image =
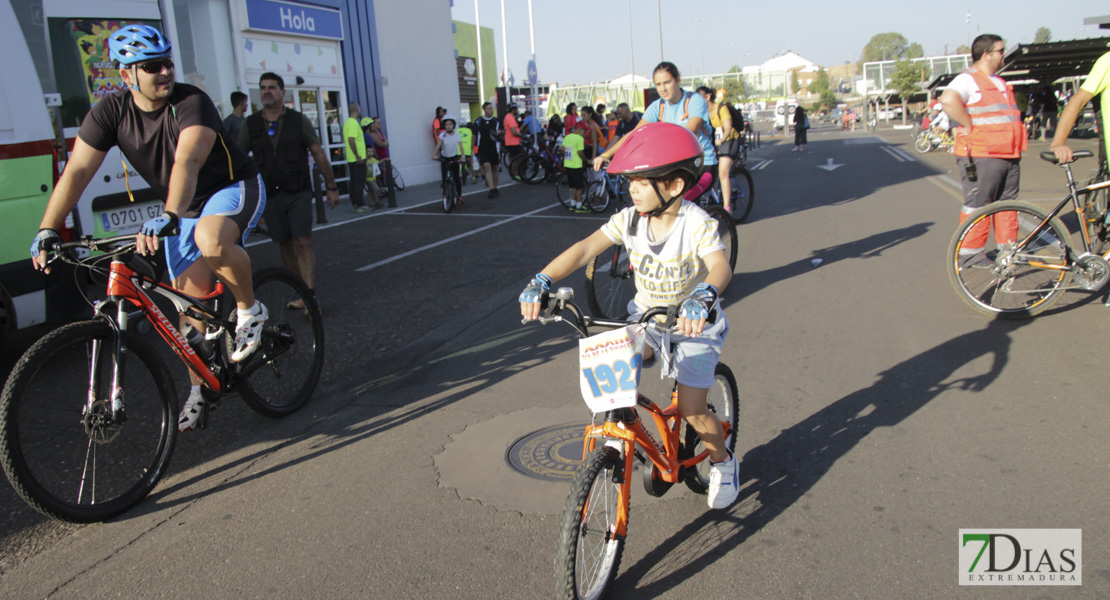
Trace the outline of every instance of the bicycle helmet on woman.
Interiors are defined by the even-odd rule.
[[[441,119],[441,126],[445,127],[446,121],[450,121],[455,125],[457,129],[458,123],[455,117],[449,113],[444,115]]]
[[[699,179],[704,158],[704,152],[696,137],[686,128],[680,125],[664,122],[654,122],[634,130],[626,136],[621,147],[610,162],[606,170],[609,174],[648,178],[661,202],[660,208],[648,214],[658,217],[682,195],[677,196],[665,201],[656,184],[656,179],[677,176],[683,178],[686,191]]]
[[[157,28],[146,25],[127,25],[110,34],[108,42],[110,59],[125,67],[149,60],[169,57],[172,52],[172,45],[166,37]]]

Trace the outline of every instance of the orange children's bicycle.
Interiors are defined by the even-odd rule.
[[[230,361],[235,331],[234,302],[225,302],[222,283],[208,296],[194,299],[162,283],[158,267],[136,253],[134,235],[98,240],[88,238],[54,245],[52,260],[61,259],[107,277],[107,296],[93,303],[95,318],[56,329],[31,346],[15,365],[0,395],[0,462],[13,487],[27,503],[49,517],[72,522],[106,521],[139,503],[153,489],[167,469],[177,436],[178,395],[162,353],[135,330],[143,317],[200,380],[207,401],[199,425],[206,428],[208,413],[222,395],[236,390],[252,409],[269,417],[283,417],[303,407],[313,392],[322,371],[324,352],[323,322],[314,298],[299,278],[284,269],[265,269],[253,274],[255,296],[271,310],[259,349],[240,364]],[[177,329],[151,298],[153,292],[170,300],[178,311],[203,323],[205,330]],[[107,253],[89,256],[87,251]]]
[[[572,325],[582,339],[581,385],[584,398],[596,417],[584,434],[583,461],[576,471],[559,526],[559,540],[554,564],[558,598],[593,599],[605,597],[617,574],[627,533],[634,460],[641,461],[643,487],[652,496],[662,496],[674,483],[683,482],[695,493],[706,494],[709,487],[708,454],[696,433],[678,414],[676,387],[668,407],[663,408],[637,392],[642,360],[642,333],[648,326],[665,332],[674,326],[674,311],[663,308],[649,309],[637,323],[589,318],[572,302],[573,290],[561,287],[556,293],[544,296],[543,303],[550,316],[540,318],[541,324],[562,321]],[[708,398],[709,408],[721,418],[729,451],[734,451],[738,414],[737,384],[730,369],[719,362]],[[651,434],[641,420],[637,408],[648,413],[655,424],[661,441]],[[624,329],[590,337],[589,326]],[[666,315],[662,324],[655,317]],[[639,335],[640,345],[633,341]]]

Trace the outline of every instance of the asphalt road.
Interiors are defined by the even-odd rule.
[[[741,499],[729,510],[708,511],[702,498],[677,487],[661,499],[649,498],[635,481],[628,542],[613,598],[1110,598],[1110,521],[1105,498],[1108,445],[1102,342],[1110,316],[1102,294],[1071,292],[1049,312],[1031,321],[984,320],[961,303],[949,286],[942,259],[960,207],[958,180],[948,154],[916,155],[904,130],[843,133],[817,127],[803,153],[791,153],[792,139],[768,138],[750,160],[758,193],[751,219],[740,226],[737,273],[723,297],[731,325],[724,356],[740,382]],[[601,218],[567,214],[548,187],[510,186],[492,201],[473,185],[464,207],[445,216],[434,202],[432,185],[402,191],[398,210],[356,216],[344,205],[314,234],[327,334],[327,362],[320,388],[307,408],[283,421],[266,420],[235,399],[220,406],[209,429],[180,435],[170,471],[146,502],[108,524],[66,526],[43,519],[0,482],[0,578],[7,598],[194,597],[229,598],[544,598],[553,596],[552,564],[557,522],[568,485],[525,478],[505,466],[506,448],[519,437],[551,425],[589,420],[575,382],[576,346],[568,328],[521,326],[514,300],[527,279],[566,246],[601,226]],[[957,585],[960,529],[1070,528],[1083,531],[1082,587],[970,587]],[[1063,173],[1035,157],[1048,144],[1035,142],[1023,162],[1022,199],[1041,201],[1061,196]],[[249,248],[256,267],[279,263],[275,246],[263,242]],[[644,385],[658,396],[665,388],[649,370]],[[581,275],[568,280],[584,301]],[[175,380],[184,390],[185,370],[174,365]]]

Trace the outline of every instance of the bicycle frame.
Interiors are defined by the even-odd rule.
[[[122,261],[112,260],[107,288],[108,299],[116,305],[115,320],[121,332],[126,331],[129,317],[128,304],[133,305],[149,317],[152,326],[188,367],[194,373],[212,390],[219,392],[223,390],[222,382],[196,353],[185,338],[153,301],[133,279],[138,274]],[[181,313],[205,321],[219,321],[218,313],[202,303],[206,300],[217,300],[224,292],[223,283],[217,281],[211,294],[198,298],[192,298],[160,282],[155,283],[151,289],[172,301]],[[114,387],[122,378],[123,365],[117,360],[113,376]],[[122,350],[123,341],[122,336],[118,336],[116,342],[117,357]]]
[[[1083,212],[1084,206],[1079,200],[1079,194],[1088,195],[1099,190],[1110,188],[1110,179],[1077,189],[1070,166],[1064,165],[1068,181],[1069,195],[1065,197],[1048,213],[1048,217],[1042,222],[1027,236],[1018,243],[1017,247],[1023,247],[1031,242],[1044,231],[1051,219],[1057,216],[1068,202],[1072,202],[1079,224],[1084,253],[1090,253],[1092,245]],[[1041,268],[1057,270],[1071,270],[1071,266],[1067,264],[1060,265],[1045,263],[1038,261],[1028,261],[1029,265]],[[1110,259],[1110,249],[1101,256],[1105,259]]]

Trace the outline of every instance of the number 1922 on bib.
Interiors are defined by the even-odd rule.
[[[598,413],[620,408],[635,406],[642,368],[644,335],[642,326],[634,325],[580,340],[580,385],[583,398],[593,412]]]

